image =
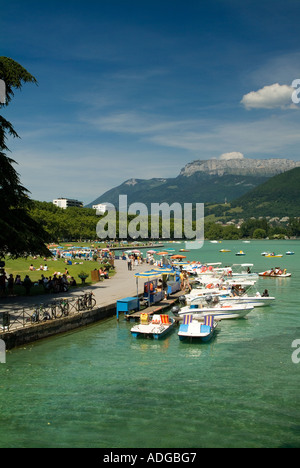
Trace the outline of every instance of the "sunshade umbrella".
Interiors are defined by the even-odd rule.
[[[185,259],[186,257],[187,256],[179,255],[175,255],[170,258],[172,259]]]
[[[154,250],[150,250],[146,252],[149,254],[155,254],[158,252]]]
[[[153,271],[158,273],[162,275],[165,274],[169,274],[173,273],[173,269],[169,268],[160,268],[153,270]]]
[[[162,256],[164,255],[168,255],[168,252],[160,252],[158,253],[157,254],[157,255]]]

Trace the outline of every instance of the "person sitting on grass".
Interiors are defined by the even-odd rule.
[[[74,277],[72,277],[70,282],[70,286],[72,287],[76,287],[77,285],[77,283]]]

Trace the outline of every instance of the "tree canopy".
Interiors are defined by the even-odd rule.
[[[31,217],[29,212],[32,206],[32,202],[29,197],[30,193],[21,183],[19,175],[13,166],[17,163],[6,154],[9,150],[7,144],[7,140],[9,136],[16,138],[18,135],[12,124],[0,115],[0,198],[1,202],[0,207],[0,259],[9,254],[14,257],[25,256],[31,254],[49,255],[49,251],[46,247],[45,243],[49,241],[49,236],[42,226]],[[0,79],[4,81],[6,86],[6,102],[0,105],[0,109],[6,107],[11,101],[14,96],[14,90],[21,88],[24,83],[37,83],[36,79],[19,64],[10,58],[0,57]]]

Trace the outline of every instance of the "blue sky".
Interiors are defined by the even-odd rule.
[[[10,57],[20,63],[38,79],[38,85],[25,85],[9,106],[0,112],[13,123],[21,138],[8,143],[17,163],[22,182],[32,192],[32,198],[49,201],[60,196],[77,198],[88,204],[106,191],[130,178],[173,177],[189,162],[199,159],[219,158],[224,153],[239,152],[248,158],[285,158],[300,160],[300,104],[293,104],[291,98],[293,80],[300,79],[299,21],[300,15],[300,2],[296,0],[279,1],[275,0],[185,0],[111,0],[85,1],[69,0],[40,2],[28,0],[7,1],[0,0],[1,14],[0,34],[2,55]]]

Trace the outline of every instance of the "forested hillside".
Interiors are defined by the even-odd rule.
[[[231,203],[232,208],[238,207],[242,208],[241,216],[242,215],[249,217],[269,217],[267,216],[274,217],[300,217],[300,168],[296,168],[276,176],[267,181]]]

